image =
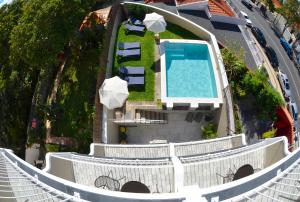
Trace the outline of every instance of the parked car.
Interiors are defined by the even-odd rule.
[[[251,28],[253,26],[252,23],[252,22],[248,17],[247,13],[246,13],[242,11],[240,11],[243,16],[244,16],[246,23],[247,26]]]
[[[262,32],[259,28],[255,27],[252,27],[251,30],[253,34],[259,43],[264,47],[266,46],[266,41],[264,36]]]
[[[296,103],[292,100],[286,105],[288,105],[288,109],[294,121],[297,122],[298,120],[298,109]]]
[[[291,95],[291,92],[289,82],[286,74],[283,72],[279,70],[278,75],[278,79],[283,92],[285,98],[289,99]]]
[[[266,46],[265,48],[265,52],[270,62],[273,67],[274,68],[278,68],[279,64],[276,53],[275,52],[273,48],[269,46]]]
[[[295,102],[291,100],[287,105],[287,107],[294,121],[294,127],[295,139],[297,136],[297,140],[299,138],[298,135],[298,110],[297,106]]]
[[[249,0],[241,0],[241,1],[248,9],[252,10],[252,8],[253,6],[251,1]]]
[[[282,37],[280,38],[280,42],[283,47],[287,53],[290,59],[293,59],[293,55],[292,48],[288,42]]]

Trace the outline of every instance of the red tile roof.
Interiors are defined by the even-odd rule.
[[[223,0],[209,0],[208,6],[209,8],[209,10],[212,14],[225,16],[234,17],[235,15],[227,3]]]
[[[272,0],[274,4],[275,8],[280,8],[282,5],[280,1],[278,0]]]
[[[202,1],[206,1],[204,0],[176,0],[177,5],[182,5],[187,4],[194,3]]]
[[[227,3],[223,0],[209,0],[208,2],[208,6],[209,10],[212,14],[225,16],[234,17],[235,15]],[[187,4],[194,3],[202,1],[206,1],[204,0],[176,0],[177,5],[182,5]]]
[[[174,3],[174,0],[144,0],[144,3],[148,4],[149,3]]]

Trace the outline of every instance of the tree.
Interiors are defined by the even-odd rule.
[[[278,13],[282,15],[285,18],[286,22],[285,24],[282,32],[281,34],[282,36],[286,29],[286,28],[290,26],[295,26],[295,25],[300,23],[300,2],[299,4],[298,0],[287,0],[283,5],[281,8],[277,9]]]
[[[226,72],[229,80],[231,81],[235,80],[238,81],[242,79],[248,70],[245,64],[242,60],[238,58],[234,52],[228,49],[222,49],[221,51],[224,65],[226,68]]]
[[[23,8],[24,12],[22,16],[19,20],[18,25],[13,28],[11,35],[10,43],[12,51],[10,58],[13,64],[21,60],[32,67],[37,69],[44,68],[54,68],[58,63],[57,56],[69,42],[74,35],[75,32],[79,27],[84,17],[88,12],[93,4],[93,0],[84,1],[72,0],[48,0],[46,1],[32,0],[26,2]]]
[[[275,6],[272,0],[264,0],[267,6],[271,12],[274,12],[275,10]]]
[[[94,0],[78,1],[80,0],[47,0],[43,1],[35,0],[15,0],[11,4],[0,7],[0,118],[0,146],[9,147],[15,146],[17,149],[13,148],[18,154],[21,149],[23,154],[26,137],[26,127],[30,128],[31,120],[29,117],[30,111],[39,116],[38,110],[34,110],[35,106],[44,106],[53,78],[53,74],[56,70],[59,62],[57,55],[69,44],[76,31],[79,27],[84,17],[90,10],[94,4]]]

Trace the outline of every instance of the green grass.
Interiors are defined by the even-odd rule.
[[[198,37],[192,33],[176,25],[171,23],[167,23],[166,31],[162,33],[160,33],[160,38],[163,39],[185,39],[200,40],[199,37]]]
[[[113,72],[116,76],[119,65],[132,66],[145,66],[145,85],[143,86],[129,87],[129,95],[128,100],[133,101],[153,101],[155,92],[155,69],[154,52],[155,44],[154,35],[152,32],[146,31],[144,35],[138,35],[133,33],[125,34],[125,30],[123,25],[120,25],[118,32],[117,38],[117,42],[141,42],[141,58],[138,60],[122,60],[122,61],[115,59],[114,63]],[[200,39],[190,32],[176,25],[169,23],[167,23],[166,31],[160,34],[160,39]],[[117,49],[115,46],[115,50]]]
[[[124,60],[122,61],[115,59],[114,66],[114,73],[117,74],[118,67],[121,65],[130,66],[145,66],[145,85],[141,86],[129,87],[129,91],[130,93],[128,99],[136,101],[139,100],[144,100],[150,101],[154,100],[155,71],[154,52],[154,46],[155,42],[153,33],[148,31],[143,35],[137,35],[133,33],[126,35],[125,30],[123,24],[119,28],[117,42],[141,42],[141,58],[137,60]]]

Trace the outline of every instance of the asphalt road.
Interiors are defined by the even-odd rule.
[[[289,58],[287,54],[281,45],[278,37],[271,27],[271,22],[264,18],[261,14],[257,9],[253,8],[252,11],[250,10],[242,4],[240,0],[232,0],[239,9],[247,13],[254,26],[258,27],[263,33],[266,39],[268,45],[272,47],[275,51],[276,52],[279,63],[279,69],[287,74],[290,84],[292,94],[292,98],[297,104],[299,110],[300,108],[300,76],[298,71],[291,60]]]

